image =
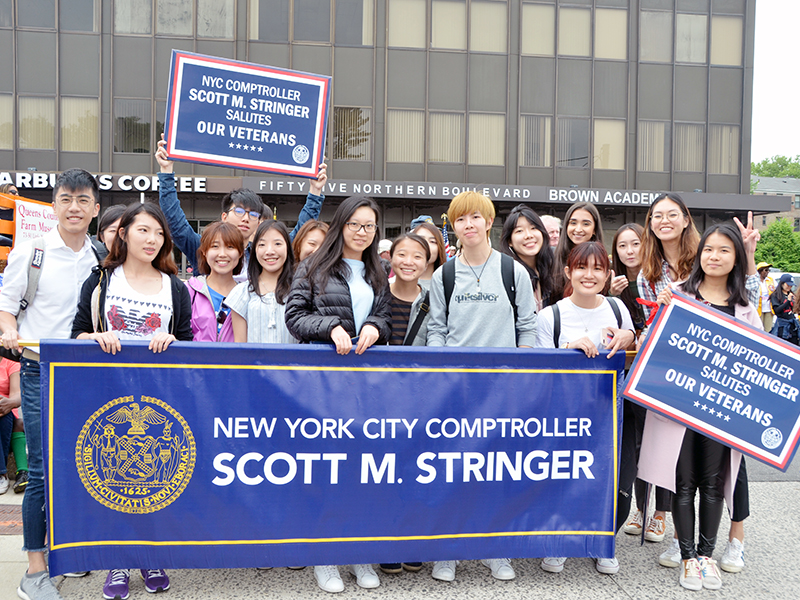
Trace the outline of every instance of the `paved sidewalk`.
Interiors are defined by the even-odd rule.
[[[390,576],[380,573],[381,587],[375,590],[363,590],[357,587],[354,578],[341,569],[346,590],[335,597],[341,600],[370,598],[390,600],[467,598],[509,600],[540,598],[563,600],[654,599],[687,598],[693,594],[679,586],[677,569],[661,568],[656,560],[669,542],[639,546],[638,538],[620,533],[617,539],[617,556],[621,565],[620,573],[612,576],[598,574],[591,559],[569,559],[562,574],[542,572],[538,559],[522,559],[512,561],[518,576],[513,582],[503,582],[492,579],[489,570],[476,561],[460,562],[455,583],[438,582],[430,577],[431,564],[427,562],[421,572]],[[782,474],[749,461],[752,516],[746,521],[745,570],[738,574],[723,573],[723,588],[719,591],[700,591],[703,598],[730,598],[738,600],[791,598],[800,596],[800,569],[795,561],[800,557],[800,485],[795,474]],[[316,584],[311,567],[298,571],[285,569],[259,570],[170,570],[171,589],[155,598],[166,600],[200,600],[270,598],[293,600],[308,598],[333,600],[334,596],[321,591]],[[19,535],[0,536],[0,600],[16,598],[16,588],[26,566]],[[65,600],[101,599],[106,572],[93,572],[90,576],[80,579],[55,578]],[[130,600],[154,598],[145,592],[141,579],[132,577]],[[715,557],[720,559],[727,537],[728,521],[723,519]],[[8,494],[0,497],[0,504],[20,504],[22,496]],[[673,533],[670,521],[667,534]]]

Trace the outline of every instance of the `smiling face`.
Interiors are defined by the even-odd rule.
[[[61,186],[52,205],[60,227],[65,233],[82,235],[86,233],[92,220],[98,214],[100,206],[97,202],[92,189],[86,188],[71,190]]]
[[[634,230],[627,229],[618,235],[616,245],[616,251],[622,263],[629,269],[639,269],[641,265],[640,251],[641,249],[641,240]]]
[[[217,235],[212,242],[205,254],[205,258],[212,272],[218,275],[225,276],[232,272],[236,267],[239,261],[240,255],[239,251],[234,245],[226,243],[221,236]]]
[[[285,239],[281,233],[275,228],[269,228],[257,241],[255,247],[255,253],[257,261],[265,271],[273,274],[281,272],[286,261],[289,249]]]
[[[298,260],[301,261],[317,251],[325,238],[326,233],[320,229],[314,229],[307,234],[303,240],[300,247]]]
[[[246,243],[253,234],[261,221],[258,211],[250,210],[238,205],[236,205],[226,212],[221,214],[221,220],[231,224],[239,229]]]
[[[404,239],[395,246],[394,253],[391,257],[391,265],[396,277],[406,282],[416,282],[425,271],[427,267],[427,260],[425,252],[418,242],[411,239]]]
[[[689,224],[689,218],[683,214],[680,206],[675,202],[668,198],[664,198],[651,208],[650,228],[654,235],[663,242],[667,242],[676,240],[680,238],[683,232]]]
[[[454,231],[464,247],[476,247],[484,244],[488,244],[488,232],[491,228],[493,220],[487,220],[478,210],[474,212],[457,217],[453,223]]]
[[[428,244],[430,251],[430,258],[427,264],[434,264],[438,257],[439,250],[436,237],[430,230],[425,227],[419,227],[412,232],[423,238]]]
[[[706,276],[727,278],[728,274],[732,271],[735,263],[736,255],[735,248],[732,241],[726,236],[719,233],[712,233],[706,240],[701,250],[700,259],[700,264],[702,269]]]
[[[144,263],[151,263],[156,258],[164,243],[164,232],[157,220],[147,213],[139,213],[134,219],[130,226],[126,229],[121,229],[117,232],[127,244],[127,260],[134,260]]]
[[[344,242],[343,257],[356,260],[362,260],[363,253],[372,243],[376,235],[377,215],[369,206],[362,206],[355,210],[344,226],[342,230]],[[360,226],[357,232],[350,229],[350,224],[355,223]],[[372,232],[367,232],[365,225],[372,228]]]
[[[510,245],[513,250],[522,260],[533,259],[538,255],[542,248],[544,243],[544,237],[541,231],[523,216],[519,216],[515,227],[511,234]]]
[[[565,267],[565,272],[573,287],[573,293],[583,296],[593,296],[602,293],[603,288],[609,273],[605,270],[601,264],[597,263],[594,257],[590,256],[585,265],[577,265],[571,271],[569,267]]]
[[[583,242],[590,241],[595,232],[595,223],[591,214],[587,210],[579,209],[572,213],[566,227],[566,232],[569,239],[576,245]]]

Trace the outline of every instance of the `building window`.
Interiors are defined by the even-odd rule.
[[[705,146],[704,140],[705,132],[705,127],[701,124],[695,124],[675,123],[675,136],[674,147],[675,151],[674,164],[675,171],[690,172],[703,172],[704,168]]]
[[[711,63],[715,65],[742,66],[743,29],[743,22],[741,17],[713,15],[711,26]]]
[[[467,43],[466,34],[466,4],[464,0],[433,0],[431,11],[431,47],[437,49],[445,49],[466,50]]]
[[[18,0],[17,5],[17,10],[18,26],[40,28],[55,29],[55,0]]]
[[[739,126],[733,125],[709,125],[709,146],[708,169],[709,174],[721,174],[738,175],[739,169]]]
[[[388,25],[388,45],[395,47],[425,48],[426,40],[426,0],[389,0],[387,21]]]
[[[593,164],[595,169],[624,170],[625,166],[625,121],[617,120],[596,119],[594,123],[594,141]]]
[[[293,41],[330,42],[330,0],[294,0],[294,28]]]
[[[371,160],[371,108],[346,107],[334,107],[333,158],[341,160],[362,160],[367,161]]]
[[[793,205],[794,203],[794,208],[799,209],[800,209],[800,195],[795,195]]]
[[[644,172],[669,172],[671,133],[669,122],[646,121],[640,121],[637,142],[637,170]]]
[[[552,167],[551,151],[552,145],[552,117],[547,116],[521,115],[519,137],[520,144],[519,149],[519,164],[523,167]]]
[[[62,2],[59,14],[59,25],[61,30],[67,31],[98,32],[98,4],[97,0],[70,0],[68,7]]]
[[[507,52],[507,35],[508,27],[507,6],[506,2],[472,0],[470,4],[470,50],[478,52],[492,52],[503,53]]]
[[[708,18],[706,15],[683,14],[676,14],[676,35],[675,50],[677,62],[700,63],[706,63]]]
[[[766,216],[762,216],[762,226],[766,226],[767,224],[767,218]]]
[[[38,149],[55,150],[55,99],[38,97],[19,97],[18,113],[19,127],[19,149]]]
[[[627,59],[627,42],[628,14],[626,10],[603,9],[599,8],[595,10],[595,58],[606,59],[618,59],[623,60]]]
[[[429,154],[428,161],[433,162],[464,163],[464,113],[438,113],[432,112],[429,116],[428,150]]]
[[[550,5],[530,4],[522,4],[522,19],[521,50],[522,54],[550,56],[555,55],[555,7]]]
[[[468,162],[472,165],[480,165],[501,166],[505,165],[505,115],[495,114],[470,113],[468,124]]]
[[[150,153],[150,134],[151,104],[149,100],[126,99],[116,99],[114,103],[114,152],[127,153]]]
[[[234,23],[235,13],[234,0],[198,0],[197,7],[197,37],[204,38],[234,39]]]
[[[0,27],[12,27],[14,22],[13,15],[13,11],[12,0],[0,0]]]
[[[388,109],[387,114],[386,137],[386,154],[388,162],[413,163],[422,163],[424,159],[424,111]]]
[[[337,44],[355,46],[373,46],[373,38],[374,0],[336,0],[335,7],[336,13],[335,20],[336,26],[335,38]]]
[[[97,153],[99,146],[99,100],[94,98],[61,97],[61,138],[60,143],[62,152],[84,152]]]
[[[152,30],[152,0],[115,0],[114,5],[114,27],[115,33],[122,34],[150,34]]]
[[[558,51],[559,55],[582,56],[591,56],[591,10],[579,8],[561,8],[559,12],[558,43]]]
[[[163,34],[185,36],[191,36],[193,32],[193,12],[194,2],[187,2],[184,0],[157,0],[157,12],[156,33]]]
[[[250,0],[249,7],[249,39],[273,42],[289,42],[289,0]]]
[[[589,160],[589,120],[576,118],[558,118],[557,143],[556,147],[557,157],[557,167],[588,168]]]
[[[13,150],[13,96],[10,94],[0,94],[0,150]]]
[[[672,62],[672,45],[673,41],[672,30],[672,13],[666,12],[642,11],[640,17],[640,60],[652,62]]]

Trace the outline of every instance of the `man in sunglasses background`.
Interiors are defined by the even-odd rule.
[[[197,251],[200,245],[201,236],[191,227],[180,205],[175,184],[174,163],[167,157],[166,144],[162,134],[155,156],[160,166],[159,179],[159,204],[166,218],[175,246],[185,255],[194,273],[198,272]],[[222,204],[221,221],[230,223],[240,230],[245,241],[245,250],[244,263],[241,273],[233,278],[239,282],[247,280],[247,266],[250,255],[250,242],[260,222],[264,220],[273,218],[272,210],[266,206],[255,191],[245,188],[240,188],[231,191],[223,197]],[[324,199],[323,190],[327,178],[325,162],[320,165],[320,172],[316,180],[310,180],[310,190],[295,227],[289,235],[292,240],[305,222],[312,219],[318,219]]]

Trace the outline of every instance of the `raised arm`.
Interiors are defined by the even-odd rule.
[[[324,186],[327,180],[327,166],[324,161],[320,165],[320,170],[317,180],[311,180],[309,194],[298,218],[297,224],[290,234],[290,240],[293,240],[300,229],[308,220],[318,220],[324,199]]]

